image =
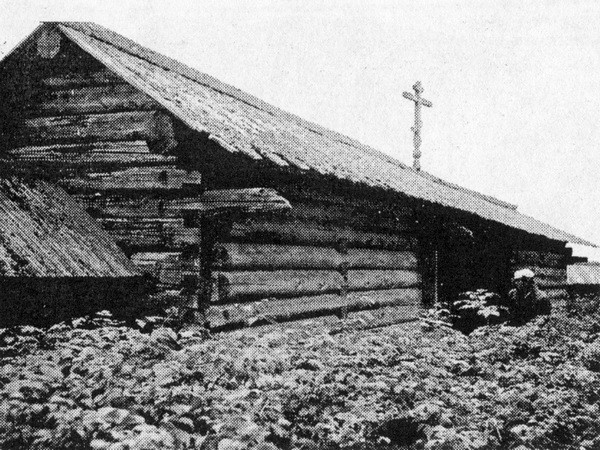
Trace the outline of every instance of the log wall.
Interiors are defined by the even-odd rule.
[[[393,214],[373,208],[368,202],[347,196],[308,195],[303,191],[282,192],[293,197],[293,209],[288,215],[266,214],[249,220],[246,213],[225,220],[199,223],[182,215],[181,206],[194,200],[200,192],[200,171],[210,174],[212,170],[201,161],[191,165],[179,159],[178,138],[171,116],[150,98],[125,83],[74,46],[65,43],[55,59],[41,60],[32,54],[29,67],[19,70],[30,74],[11,123],[10,139],[2,157],[18,169],[52,178],[77,199],[108,231],[142,271],[154,278],[161,288],[180,290],[187,286],[189,279],[209,278],[206,286],[191,286],[192,290],[205,291],[213,306],[206,313],[212,327],[224,327],[241,322],[235,304],[281,321],[339,310],[349,312],[383,306],[399,309],[420,304],[420,278],[411,208],[396,207]],[[260,187],[260,182],[248,177],[245,185],[224,187]],[[194,147],[191,151],[197,154],[201,149]]]
[[[396,216],[373,220],[377,213],[377,207],[365,205],[332,203],[305,194],[291,197],[292,209],[285,215],[236,219],[228,224],[228,230],[215,245],[212,263],[212,296],[207,318],[213,327],[224,328],[257,321],[284,320],[330,314],[344,316],[354,311],[384,307],[397,310],[396,317],[406,320],[415,320],[422,302],[422,286],[414,217],[410,208],[398,207]]]
[[[8,141],[5,133],[2,159],[17,169],[49,178],[61,185],[80,202],[93,217],[97,218],[138,266],[164,288],[179,288],[182,283],[184,268],[190,266],[190,248],[198,248],[200,232],[197,227],[187,227],[177,205],[181,201],[199,193],[201,178],[199,172],[181,168],[173,151],[177,146],[171,116],[149,97],[118,78],[73,45],[63,42],[60,55],[50,60],[42,60],[33,54],[27,66],[19,70],[28,76],[24,82],[30,87],[17,104],[12,106],[12,127]]]

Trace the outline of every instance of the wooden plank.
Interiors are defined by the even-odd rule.
[[[218,272],[213,273],[218,289],[218,300],[226,302],[275,297],[291,297],[295,296],[331,293],[339,293],[346,290],[365,290],[392,289],[408,287],[417,287],[420,283],[420,276],[417,272],[408,270],[352,270],[348,271],[346,278],[338,271],[319,270],[287,270],[283,271],[252,271]]]
[[[80,177],[70,178],[66,178],[61,181],[61,184],[71,189],[84,192],[89,191],[144,191],[167,190],[179,190],[187,186],[199,186],[201,181],[201,176],[199,172],[189,172],[185,170],[176,169],[172,166],[161,166],[159,167],[137,167],[124,170],[104,173],[88,173]]]
[[[133,164],[144,165],[155,165],[173,163],[177,157],[151,153],[146,141],[118,141],[116,142],[96,142],[88,144],[61,144],[38,146],[27,146],[10,149],[7,153],[11,156],[14,162],[30,163],[37,164],[41,163],[70,168],[85,167],[92,169],[96,166],[113,165],[129,165]]]
[[[336,246],[342,243],[350,247],[375,248],[393,250],[411,250],[416,248],[417,242],[415,237],[407,235],[389,234],[359,231],[348,227],[323,226],[298,222],[281,222],[261,220],[249,220],[245,222],[233,224],[230,236],[233,239],[245,242],[256,242],[329,246]]]
[[[417,258],[414,252],[361,249],[349,249],[343,253],[331,247],[301,246],[266,244],[224,243],[216,247],[216,261],[217,267],[227,270],[267,269],[271,270],[280,269],[359,269],[417,269]]]
[[[226,327],[251,325],[265,320],[278,322],[339,313],[343,308],[349,311],[355,311],[389,306],[404,307],[419,306],[421,302],[421,289],[408,288],[401,289],[355,293],[350,293],[346,296],[331,294],[300,297],[282,300],[269,300],[242,304],[224,305],[212,305],[207,312],[207,319],[212,330]]]
[[[46,90],[38,90],[31,106],[28,110],[30,114],[39,115],[60,115],[97,113],[144,110],[156,110],[162,108],[154,100],[140,91],[127,84],[106,84],[108,85],[75,87],[68,89]]]

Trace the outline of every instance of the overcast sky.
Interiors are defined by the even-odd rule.
[[[423,112],[422,168],[440,177],[519,205],[520,211],[600,244],[600,125],[600,1],[584,1],[370,1],[154,1],[150,0],[50,1],[0,0],[0,56],[6,53],[43,20],[76,20],[97,22],[298,115],[348,135],[385,152],[406,163],[411,164],[413,105],[401,95],[420,79],[425,89],[423,96],[434,103]],[[600,260],[600,251],[589,254]]]

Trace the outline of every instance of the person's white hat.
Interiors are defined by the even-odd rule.
[[[528,269],[524,269],[520,270],[517,270],[514,274],[514,279],[529,278],[534,278],[535,276],[534,272],[532,270]]]

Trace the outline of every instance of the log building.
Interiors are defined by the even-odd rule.
[[[512,272],[521,267],[532,267],[552,298],[565,295],[566,267],[571,255],[566,242],[594,245],[520,213],[516,206],[444,181],[422,171],[417,171],[378,151],[342,135],[311,123],[92,23],[43,23],[0,63],[0,150],[5,163],[32,176],[42,177],[61,186],[97,220],[138,268],[154,277],[160,290],[198,298],[212,328],[239,325],[259,316],[277,320],[378,308],[400,320],[414,318],[422,304],[475,288],[488,288],[504,294],[509,289]]]

